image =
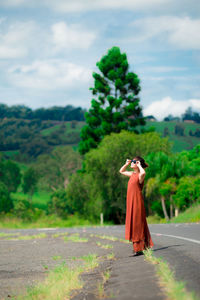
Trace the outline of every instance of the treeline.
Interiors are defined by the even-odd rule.
[[[8,119],[12,118],[21,119],[31,120],[36,119],[43,121],[47,120],[62,121],[70,121],[74,120],[79,121],[83,121],[85,120],[84,115],[86,111],[87,110],[80,108],[82,107],[75,107],[71,105],[68,105],[64,107],[56,106],[55,106],[48,108],[40,108],[33,110],[30,108],[26,106],[22,105],[18,105],[8,106],[4,104],[0,104],[0,119],[8,118]]]
[[[65,216],[76,213],[88,219],[97,220],[102,212],[106,221],[113,221],[119,224],[123,224],[125,220],[126,202],[127,177],[120,174],[119,170],[125,162],[127,158],[132,158],[137,155],[144,156],[149,165],[146,171],[145,183],[143,192],[148,215],[156,215],[164,217],[168,220],[180,211],[183,211],[191,205],[200,201],[200,178],[199,174],[200,164],[200,145],[196,146],[192,151],[183,151],[177,154],[172,154],[170,150],[170,144],[167,139],[163,139],[156,133],[148,133],[137,135],[133,133],[123,131],[118,134],[114,133],[104,138],[99,147],[88,152],[85,156],[82,169],[72,175],[66,188],[58,188],[52,195],[49,205],[50,211],[56,213],[61,216]]]
[[[50,213],[61,215],[66,217],[65,205],[63,208],[60,203],[59,211],[52,211],[50,205],[47,211],[35,207],[32,202],[32,197],[37,190],[49,191],[53,192],[63,190],[67,185],[69,181],[69,177],[77,170],[81,168],[81,160],[80,155],[69,146],[61,146],[53,150],[51,154],[40,155],[36,161],[24,170],[21,170],[17,163],[10,160],[5,160],[0,153],[0,215],[8,214],[11,216],[19,217],[26,221],[31,221],[35,220],[43,215],[52,214]],[[16,192],[22,192],[28,196],[19,198],[16,196]]]
[[[187,136],[187,134],[185,132],[185,127],[183,123],[177,123],[174,128],[174,132],[171,132],[174,134],[178,136],[184,137],[182,136]],[[199,138],[200,136],[200,130],[199,128],[195,128],[197,129],[193,131],[190,129],[188,133],[189,133],[189,136],[193,136]],[[163,136],[165,137],[170,135],[169,127],[165,126],[163,132]]]
[[[34,163],[24,172],[20,172],[19,168],[16,163],[1,158],[0,163],[0,213],[9,213],[27,220],[34,220],[44,214],[53,214],[65,219],[70,215],[76,214],[83,218],[98,222],[100,213],[104,214],[104,221],[112,221],[118,224],[123,224],[125,220],[126,204],[126,194],[128,178],[120,174],[119,170],[128,158],[132,158],[136,155],[143,156],[150,166],[146,170],[145,184],[143,191],[145,204],[148,215],[157,215],[168,220],[174,216],[178,211],[183,211],[191,205],[200,201],[200,178],[199,174],[200,164],[200,144],[189,151],[185,151],[175,154],[171,153],[169,140],[154,132],[137,135],[123,130],[120,134],[113,133],[105,137],[96,149],[92,149],[83,158],[69,146],[62,146],[55,149],[49,154],[40,155]],[[34,193],[37,189],[51,192],[51,197],[46,211],[34,208],[31,200]],[[28,198],[15,199],[16,190],[28,194]]]
[[[31,120],[15,119],[0,119],[0,151],[18,151],[13,157],[15,160],[27,162],[36,159],[40,155],[46,153],[50,153],[55,146],[60,145],[78,144],[80,140],[80,129],[77,130],[78,122],[76,121],[71,121],[70,123],[54,121],[42,121],[38,119]],[[49,129],[48,134],[43,134],[43,130]],[[51,132],[51,127],[53,129]]]
[[[179,117],[171,115],[171,114],[164,118],[163,121],[192,121],[196,123],[200,123],[200,113],[196,112],[193,111],[191,107],[188,107],[185,112],[181,117]]]

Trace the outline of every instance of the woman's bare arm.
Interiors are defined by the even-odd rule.
[[[127,166],[131,163],[130,162],[132,161],[127,159],[126,164],[123,165],[119,171],[121,174],[129,177],[131,176],[133,172],[131,171],[126,171]]]
[[[139,169],[140,173],[139,171],[139,183],[142,184],[144,180],[146,174],[144,169],[142,167],[139,160],[138,162],[137,160],[137,165]]]

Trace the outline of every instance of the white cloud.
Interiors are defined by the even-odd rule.
[[[68,25],[64,22],[60,22],[55,24],[51,27],[53,35],[53,42],[56,48],[56,50],[72,48],[88,49],[89,47],[93,42],[95,38],[95,34],[93,32],[84,30],[80,25]]]
[[[76,12],[93,11],[97,10],[114,9],[121,9],[142,10],[146,10],[152,6],[156,6],[160,5],[165,4],[170,1],[168,0],[116,0],[108,0],[110,1],[104,0],[76,0],[72,1],[60,0],[55,2],[54,0],[45,0],[46,5],[50,6],[51,7],[55,10],[63,13],[63,12],[67,13]]]
[[[200,100],[196,99],[190,99],[187,101],[178,101],[174,100],[170,97],[166,97],[162,99],[157,101],[153,102],[143,110],[144,116],[151,115],[155,116],[158,120],[162,120],[162,119],[170,114],[174,116],[181,116],[189,106],[192,107],[193,110],[198,111],[200,110]]]
[[[200,7],[200,2],[196,0],[138,0],[80,0],[72,0],[74,1],[66,0],[42,0],[0,0],[0,7],[4,7],[13,8],[17,7],[38,8],[43,7],[46,9],[51,9],[57,12],[62,13],[76,13],[92,11],[111,10],[126,10],[146,12],[146,13],[151,14],[152,12],[156,13],[162,12],[171,14],[179,12],[190,13],[197,15],[199,11]]]
[[[133,31],[138,33],[132,38],[133,41],[141,43],[147,40],[152,40],[157,37],[161,43],[165,45],[166,40],[172,45],[179,49],[200,49],[200,19],[192,19],[188,16],[184,17],[166,16],[161,16],[157,17],[145,18],[134,21],[130,24],[136,29]]]
[[[22,5],[26,3],[26,0],[1,0],[0,5],[4,7],[4,6],[7,7],[14,7]]]
[[[184,71],[188,69],[189,68],[183,67],[167,66],[157,66],[147,67],[149,66],[145,67],[143,65],[142,70],[142,72],[160,73],[164,73],[180,71]],[[155,79],[154,77],[153,80]]]
[[[0,59],[13,58],[23,57],[27,55],[28,51],[28,49],[30,46],[32,36],[35,29],[35,25],[33,22],[29,22],[23,23],[18,22],[9,26],[8,27],[7,31],[3,33],[0,30]]]
[[[16,66],[10,69],[8,73],[8,78],[12,83],[14,85],[25,88],[40,89],[53,90],[59,88],[63,88],[65,89],[79,85],[82,83],[88,83],[90,79],[91,75],[91,70],[79,65],[74,64],[63,60],[55,59],[50,60],[46,60],[42,61],[38,60],[28,65],[24,65]]]

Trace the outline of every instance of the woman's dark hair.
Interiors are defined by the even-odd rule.
[[[147,168],[149,166],[142,157],[138,156],[136,156],[133,158],[139,161],[140,161],[141,166],[143,167],[141,168]]]

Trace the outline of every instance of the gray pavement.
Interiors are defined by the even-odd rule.
[[[72,296],[73,300],[85,299],[90,300],[99,298],[97,290],[97,281],[102,280],[101,273],[108,269],[111,271],[111,277],[105,285],[105,296],[114,295],[116,299],[123,300],[138,299],[142,300],[151,299],[165,299],[164,293],[159,285],[155,272],[154,266],[144,261],[144,256],[132,257],[132,245],[119,242],[114,242],[106,240],[101,240],[94,237],[89,237],[91,233],[95,234],[110,235],[124,239],[124,226],[106,226],[104,227],[68,228],[34,229],[19,229],[13,230],[5,229],[1,229],[0,232],[10,233],[24,235],[31,235],[43,232],[47,234],[46,238],[34,240],[9,240],[5,238],[0,238],[0,299],[8,299],[6,297],[24,293],[27,286],[31,286],[44,279],[47,273],[46,266],[49,270],[61,262],[53,259],[53,256],[59,255],[69,265],[73,263],[71,259],[72,256],[81,256],[90,253],[95,253],[101,257],[109,253],[114,252],[116,260],[102,261],[98,269],[86,274],[82,275],[85,285],[83,289]],[[195,291],[200,298],[200,247],[199,240],[200,224],[162,224],[160,225],[150,225],[150,229],[154,243],[154,255],[161,257],[169,262],[170,266],[175,272],[176,279],[185,281],[188,291]],[[53,234],[58,232],[68,232],[69,234],[78,232],[82,236],[87,236],[89,239],[88,243],[77,243],[69,242],[65,243],[62,238],[53,238]],[[113,249],[103,249],[96,245],[97,240],[104,244],[113,244]]]

